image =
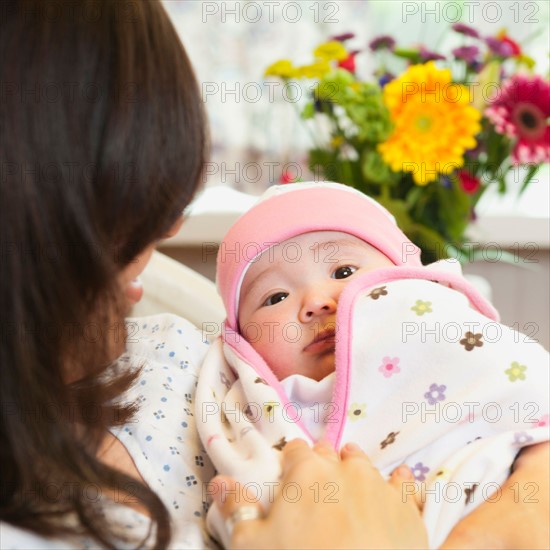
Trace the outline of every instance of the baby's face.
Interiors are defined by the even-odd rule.
[[[378,250],[357,238],[346,233],[331,231],[306,233],[279,244],[266,251],[248,269],[241,288],[238,316],[241,334],[264,359],[278,378],[283,379],[292,374],[300,374],[319,381],[335,369],[335,329],[336,311],[340,295],[346,284],[359,275],[376,269],[393,266],[392,262]]]

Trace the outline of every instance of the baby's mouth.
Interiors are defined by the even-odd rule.
[[[330,349],[334,350],[336,342],[336,338],[335,329],[332,328],[321,331],[303,350],[304,352],[311,353],[317,353],[322,351],[326,351]]]

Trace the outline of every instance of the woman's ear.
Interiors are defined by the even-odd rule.
[[[170,228],[163,236],[163,240],[174,236],[178,233],[181,228],[184,221],[184,218],[183,213]]]

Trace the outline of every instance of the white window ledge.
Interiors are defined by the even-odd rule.
[[[164,246],[200,246],[204,243],[219,243],[233,223],[257,201],[256,196],[243,193],[227,187],[218,186],[206,188],[186,210],[184,223],[180,231],[173,237],[164,243]],[[542,249],[550,249],[550,220],[546,217],[530,217],[517,215],[487,214],[480,217],[468,230],[471,242],[494,243],[505,248],[510,248],[532,244]]]

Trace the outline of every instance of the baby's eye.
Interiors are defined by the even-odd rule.
[[[341,266],[334,271],[332,275],[332,278],[337,279],[343,279],[351,276],[351,275],[357,271],[357,268],[352,266]]]
[[[284,292],[278,292],[268,297],[263,304],[265,306],[271,306],[283,301],[288,295],[288,293]]]

